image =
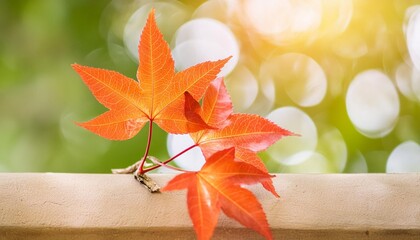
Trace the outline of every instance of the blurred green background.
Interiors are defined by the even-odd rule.
[[[103,139],[75,125],[74,121],[87,121],[106,110],[94,98],[70,65],[75,62],[84,65],[112,69],[135,79],[137,67],[136,50],[140,32],[150,9],[155,7],[158,24],[171,47],[178,71],[204,60],[224,58],[230,54],[234,57],[223,71],[236,111],[261,114],[284,127],[301,134],[300,138],[285,138],[260,155],[271,172],[397,172],[420,171],[420,0],[404,1],[395,0],[381,1],[344,0],[338,1],[319,0],[297,1],[278,0],[256,1],[222,0],[199,1],[96,1],[71,0],[3,1],[0,7],[0,172],[109,172],[111,168],[121,168],[136,162],[143,154],[147,137],[145,130],[131,140],[120,142]],[[168,158],[167,144],[172,155],[182,150],[179,136],[168,137],[164,132],[156,130],[150,154],[162,159]]]

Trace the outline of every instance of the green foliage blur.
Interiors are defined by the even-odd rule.
[[[75,125],[74,121],[85,121],[104,111],[103,107],[93,98],[78,76],[69,65],[75,62],[103,68],[115,69],[131,77],[135,76],[136,63],[122,53],[119,62],[114,62],[109,55],[107,44],[106,21],[110,19],[104,11],[111,1],[85,1],[81,0],[69,1],[43,0],[39,1],[0,1],[0,147],[0,171],[71,172],[109,172],[111,168],[128,166],[142,155],[144,133],[127,142],[112,142],[93,135]],[[161,133],[160,142],[165,141]]]
[[[182,6],[183,12],[177,19],[178,26],[192,18],[195,11],[204,1],[103,1],[65,0],[11,1],[0,1],[0,172],[60,172],[109,173],[111,168],[123,168],[136,162],[143,154],[148,133],[144,130],[131,140],[120,142],[103,139],[75,125],[74,122],[88,120],[104,112],[105,108],[100,105],[69,65],[73,63],[115,70],[135,79],[137,63],[124,44],[123,35],[124,27],[130,17],[139,7],[159,2]],[[354,170],[356,163],[352,161],[362,155],[366,165],[365,172],[385,172],[387,159],[397,145],[406,140],[420,141],[420,117],[419,104],[406,99],[400,94],[400,114],[405,120],[397,125],[393,132],[381,138],[368,138],[359,133],[352,124],[346,112],[345,91],[353,77],[360,71],[375,68],[391,74],[407,53],[402,28],[405,10],[420,1],[369,1],[365,5],[358,1],[353,1],[354,20],[344,34],[329,42],[315,41],[312,45],[297,43],[281,46],[259,41],[254,42],[245,28],[233,30],[242,45],[241,51],[247,56],[238,61],[252,70],[259,68],[267,56],[272,56],[278,53],[299,52],[310,55],[316,60],[327,64],[322,66],[339,66],[332,63],[338,62],[343,70],[340,74],[341,80],[330,85],[326,96],[321,104],[303,109],[316,123],[321,138],[323,129],[333,126],[341,132],[347,147],[346,165],[343,171],[334,169],[328,172],[359,172],[364,170]],[[372,37],[373,32],[359,31],[359,26],[373,24],[372,29],[386,28],[384,43],[386,51],[376,52],[357,59],[338,57],[332,53],[330,42],[338,42],[342,45],[350,45],[366,37],[368,47],[375,46],[377,38]],[[169,158],[166,146],[166,133],[156,128],[150,154],[162,159]],[[262,156],[271,172],[295,172],[278,164],[267,153]],[[269,110],[295,104],[287,97],[280,96]],[[176,30],[172,27],[162,31],[173,47],[172,36]],[[251,113],[261,113],[256,105],[244,111]],[[326,146],[318,146],[326,152],[331,150]],[[217,16],[219,12],[210,12],[209,16]],[[232,90],[236,86],[227,84]]]

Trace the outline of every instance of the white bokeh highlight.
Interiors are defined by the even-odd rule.
[[[364,156],[358,151],[357,150],[351,158],[350,158],[348,163],[346,167],[346,171],[349,173],[366,173],[368,172],[368,168],[366,160]]]
[[[244,1],[244,11],[246,18],[253,28],[259,33],[267,36],[278,35],[285,31],[290,25],[291,20],[290,17],[290,12],[292,7],[291,3],[287,0],[268,0],[264,1],[254,0]]]
[[[234,14],[234,13],[238,7],[239,4],[238,4],[237,0],[209,0],[211,1],[206,1],[201,4],[194,12],[192,16],[192,18],[211,18],[225,23],[230,20],[230,16]]]
[[[415,67],[420,71],[420,15],[420,5],[416,5],[416,6],[411,7],[406,10],[406,18],[405,33],[407,44],[407,48],[412,61]]]
[[[149,13],[152,8],[156,9],[155,13],[156,21],[158,25],[161,32],[166,36],[168,35],[171,36],[177,28],[181,25],[183,21],[187,19],[188,15],[184,5],[175,1],[170,2],[160,2],[144,4],[131,15],[125,26],[123,36],[124,45],[130,54],[137,63],[138,59],[138,45],[142,30],[146,22]]]
[[[265,75],[261,75],[261,70],[258,76],[258,81],[259,91],[255,100],[251,106],[247,109],[247,112],[257,114],[263,116],[264,116],[270,113],[274,106],[275,102],[276,95],[274,82],[271,77],[272,76]]]
[[[415,69],[417,68],[412,68],[411,77],[411,84],[413,93],[416,97],[418,102],[419,101],[420,103],[420,70]]]
[[[141,35],[141,31],[144,26],[145,25],[148,13],[151,10],[147,7],[141,7],[136,11],[134,12],[128,21],[124,29],[123,38],[125,46],[132,57],[137,60],[138,58],[138,48],[139,40]]]
[[[398,89],[404,96],[412,101],[417,101],[416,90],[417,92],[417,84],[420,87],[420,73],[414,68],[405,63],[401,63],[397,68],[395,74],[395,78]],[[420,100],[420,88],[418,90],[418,95]]]
[[[351,82],[346,95],[346,102],[347,112],[353,124],[361,134],[370,138],[379,138],[387,135],[394,127],[397,121],[400,109],[400,104],[397,91],[389,77],[383,73],[377,70],[368,70],[357,75]]]
[[[350,35],[351,34],[344,35],[341,37],[336,38],[331,46],[331,47],[334,52],[334,53],[343,58],[352,59],[356,59],[364,56],[369,53],[369,49],[366,40],[357,33],[355,33]]]
[[[321,1],[322,7],[322,18],[321,25],[318,33],[322,36],[322,35],[333,36],[344,32],[347,28],[352,18],[353,14],[353,2],[354,1],[350,0],[330,1]]]
[[[202,62],[211,60],[213,61],[226,58],[232,56],[228,63],[223,67],[219,76],[225,76],[231,72],[237,64],[238,62],[240,51],[239,44],[231,30],[224,24],[216,20],[208,18],[201,18],[192,20],[182,25],[177,31],[175,37],[175,46],[172,53],[178,70],[182,70]]]
[[[300,53],[287,53],[270,59],[262,64],[260,72],[262,72],[262,78],[271,78],[273,82],[278,95],[281,91],[285,91],[292,101],[303,107],[310,107],[319,104],[325,97],[327,90],[327,81],[326,76],[322,68],[315,60],[308,56]]]
[[[321,154],[317,152],[309,151],[302,151],[290,157],[290,161],[294,162],[297,164],[287,165],[283,167],[283,172],[298,173],[327,173],[331,172],[330,165],[326,157]]]
[[[299,109],[294,107],[283,107],[275,110],[268,114],[267,118],[283,128],[300,135],[297,137],[287,137],[283,138],[267,149],[267,153],[275,160],[286,165],[292,165],[302,163],[302,155],[297,158],[292,156],[300,152],[305,151],[313,152],[316,148],[318,140],[318,136],[317,129],[313,121],[306,113]]]
[[[319,0],[300,1],[278,0],[266,0],[262,1],[258,0],[249,0],[242,3],[245,26],[250,28],[267,40],[276,45],[283,45],[291,43],[294,40],[304,35],[315,31],[320,26],[322,15],[322,6]]]
[[[334,170],[334,172],[343,172],[347,162],[347,154],[348,156],[347,146],[343,136],[340,131],[336,128],[332,128],[322,133],[318,140],[318,145],[317,150],[321,153],[328,159],[331,166]]]
[[[201,169],[205,162],[205,159],[201,151],[197,146],[176,158],[174,161],[180,168],[187,170],[193,171],[197,171]],[[187,134],[168,134],[167,141],[167,147],[170,157],[172,157],[191,146],[195,144],[191,137]]]
[[[225,81],[228,90],[232,101],[235,112],[243,112],[251,106],[255,100],[258,94],[259,88],[257,80],[251,71],[247,68],[243,66],[238,66],[229,76]]]
[[[397,173],[416,172],[420,172],[420,145],[413,141],[406,141],[397,146],[392,152],[389,157],[387,162],[386,171],[388,173]]]

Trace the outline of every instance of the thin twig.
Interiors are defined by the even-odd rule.
[[[111,169],[112,173],[115,174],[133,174],[135,179],[152,193],[158,193],[160,189],[156,182],[153,181],[150,177],[145,174],[139,174],[138,171],[137,171],[142,161],[143,160],[139,160],[139,161],[132,165],[127,167],[128,168],[116,169]],[[150,159],[151,156],[147,157]]]
[[[135,172],[138,168],[142,160],[139,160],[139,161],[132,165],[127,167],[128,168],[116,169],[111,169],[112,173],[115,174],[131,174]]]
[[[145,174],[140,174],[136,171],[134,174],[134,178],[150,191],[152,193],[158,193],[160,192],[160,188],[157,184],[156,182],[155,182],[149,177]]]

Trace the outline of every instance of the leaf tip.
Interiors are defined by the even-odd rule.
[[[85,123],[83,122],[73,121],[73,123],[80,127],[86,128],[85,125]]]
[[[79,69],[79,68],[82,66],[76,63],[72,63],[74,64],[71,64],[71,67],[75,70]]]
[[[151,8],[151,9],[149,13],[149,17],[154,17],[155,13],[155,8]]]
[[[303,136],[302,135],[291,131],[286,129],[282,128],[283,131],[287,133],[284,133],[284,136],[299,137]]]
[[[229,60],[233,58],[233,56],[229,56],[225,58],[220,60],[222,62],[224,63],[222,64],[226,64]]]
[[[150,24],[155,25],[156,25],[155,12],[155,8],[152,8],[149,13],[148,17],[146,21],[146,25]]]
[[[302,135],[293,132],[278,125],[278,124],[267,118],[262,118],[266,120],[277,127],[277,132],[281,134],[282,137],[291,136],[295,136],[299,137]]]
[[[289,137],[290,136],[300,137],[303,135],[289,131],[290,133]]]

